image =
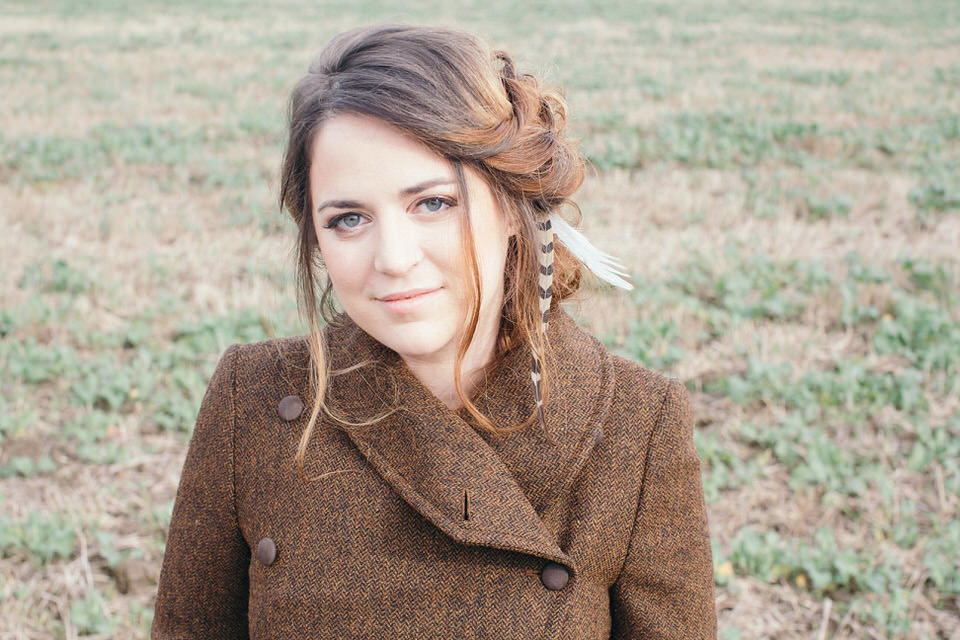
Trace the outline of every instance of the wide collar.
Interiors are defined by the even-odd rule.
[[[538,423],[500,436],[479,432],[466,410],[451,411],[420,383],[399,357],[342,315],[326,329],[331,371],[344,370],[331,376],[328,399],[332,412],[355,425],[340,424],[367,460],[406,502],[451,537],[464,544],[480,545],[528,553],[576,568],[557,542],[557,506],[600,437],[612,397],[613,377],[609,354],[595,339],[583,332],[565,312],[555,309],[548,334],[551,347],[547,360],[550,383],[545,413],[546,431]],[[507,428],[521,424],[535,412],[530,375],[531,355],[527,349],[517,347],[496,361],[472,400],[496,427]]]

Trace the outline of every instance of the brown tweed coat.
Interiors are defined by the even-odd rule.
[[[298,338],[231,347],[222,358],[203,402],[183,471],[168,538],[152,632],[154,638],[687,638],[715,637],[712,563],[697,455],[692,443],[692,418],[683,385],[612,355],[559,311],[550,322],[552,382],[544,432],[539,425],[498,438],[476,432],[464,411],[452,412],[423,387],[397,357],[346,319],[327,330],[333,369],[368,359],[379,363],[332,378],[330,402],[338,413],[358,423],[399,405],[393,413],[368,427],[341,427],[329,420],[317,426],[305,464],[310,481],[299,479],[293,458],[311,406],[306,343]],[[493,367],[474,402],[498,426],[516,425],[533,412],[528,353],[517,348]]]

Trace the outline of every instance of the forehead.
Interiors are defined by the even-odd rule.
[[[363,115],[343,114],[329,119],[321,125],[312,142],[310,150],[310,183],[315,199],[321,193],[332,195],[331,190],[370,189],[375,185],[401,188],[442,177],[453,179],[454,173],[450,162],[414,138],[382,120]],[[351,194],[335,194],[346,196]]]

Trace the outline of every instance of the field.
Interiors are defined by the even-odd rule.
[[[960,5],[954,0],[687,2],[446,2],[408,0],[405,10],[392,3],[286,0],[269,4],[237,0],[207,8],[184,0],[153,3],[149,12],[117,0],[0,0],[0,448],[0,639],[147,637],[174,493],[197,408],[217,358],[229,344],[302,333],[293,290],[293,224],[275,205],[287,94],[314,54],[337,31],[375,21],[435,23],[472,29],[566,90],[576,134],[593,167],[578,199],[591,240],[627,261],[636,287],[632,293],[608,290],[591,280],[569,310],[616,351],[685,381],[693,396],[714,547],[720,637],[724,640],[766,638],[960,638]]]

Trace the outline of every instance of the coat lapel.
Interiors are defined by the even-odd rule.
[[[534,509],[547,520],[576,476],[593,447],[603,436],[603,426],[613,395],[612,364],[608,353],[595,339],[582,331],[566,313],[553,309],[549,335],[551,349],[547,356],[548,385],[545,412],[546,432],[537,421],[527,428],[499,435],[480,432],[521,487]],[[526,350],[517,349],[502,360],[473,398],[482,414],[493,417],[497,426],[506,427],[519,424],[536,413],[530,380],[530,356]],[[460,414],[470,420],[465,411]]]
[[[547,416],[547,434],[536,424],[501,436],[479,433],[466,410],[450,411],[418,381],[395,353],[379,344],[342,315],[327,331],[332,371],[343,370],[331,377],[329,404],[336,415],[349,418],[355,425],[344,423],[344,429],[365,458],[406,502],[457,542],[528,553],[575,568],[572,559],[561,549],[549,518],[550,508],[573,480],[598,438],[612,394],[612,382],[606,354],[598,344],[580,331],[566,313],[550,323],[553,352],[563,354],[564,362],[548,357],[553,381]],[[530,354],[525,349],[513,349],[492,368],[473,401],[498,428],[518,426],[535,411],[529,375]]]

